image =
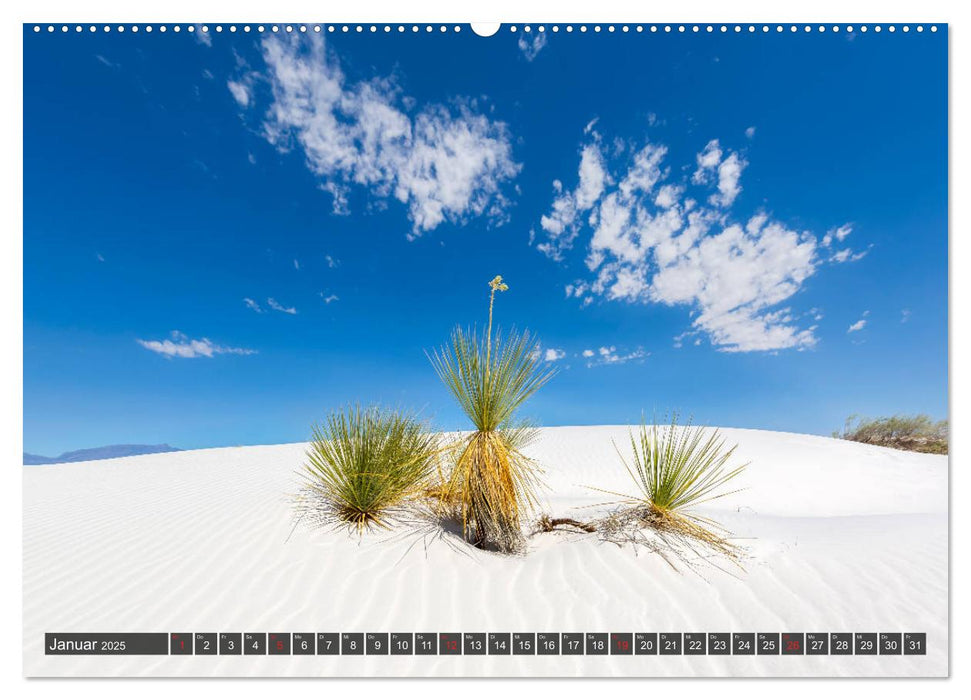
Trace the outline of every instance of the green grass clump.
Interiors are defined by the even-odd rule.
[[[638,432],[630,431],[631,458],[625,458],[618,448],[620,458],[638,489],[637,495],[613,494],[622,497],[625,508],[604,521],[604,528],[618,539],[637,541],[636,530],[647,526],[679,543],[691,541],[699,542],[722,554],[736,559],[738,550],[727,538],[715,532],[718,524],[691,511],[693,507],[729,494],[724,487],[748,465],[728,466],[738,445],[728,447],[718,431],[685,424],[678,426],[676,415],[668,426],[642,424]]]
[[[453,447],[454,463],[443,487],[442,502],[453,506],[460,512],[464,538],[477,547],[505,552],[519,551],[523,545],[522,522],[536,502],[535,491],[538,480],[538,466],[522,452],[535,433],[529,426],[516,420],[516,411],[554,374],[538,357],[536,339],[527,332],[492,335],[492,314],[495,292],[508,289],[498,275],[490,283],[489,323],[484,337],[473,330],[455,329],[449,344],[429,357],[437,373],[473,424],[475,430]]]
[[[833,437],[864,443],[926,453],[948,454],[949,424],[948,420],[934,421],[924,413],[915,415],[897,415],[872,419],[853,415],[848,418],[842,431],[834,431]]]
[[[316,514],[326,521],[346,524],[360,533],[372,527],[387,527],[390,518],[424,490],[437,465],[439,449],[435,435],[428,432],[425,425],[410,415],[374,407],[366,408],[355,407],[331,413],[322,424],[313,428],[313,437],[308,451],[304,474],[309,494],[314,497]]]
[[[729,469],[725,468],[738,446],[728,448],[717,430],[708,431],[689,423],[679,427],[676,416],[669,426],[642,425],[637,438],[632,431],[630,437],[633,456],[630,464],[621,458],[639,488],[643,502],[660,513],[684,512],[689,508],[728,494],[719,490],[743,470],[745,465]]]

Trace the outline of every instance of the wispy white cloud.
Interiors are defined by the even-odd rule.
[[[722,158],[722,152],[718,140],[715,139],[708,142],[702,152],[698,153],[696,157],[697,167],[692,177],[692,181],[696,184],[702,184],[709,180],[713,171],[717,168]]]
[[[859,260],[866,256],[869,250],[857,251],[848,248],[846,249],[842,249],[832,254],[829,260],[835,263],[854,262]]]
[[[821,240],[821,244],[825,247],[831,247],[833,242],[843,242],[852,232],[852,225],[848,223],[841,226],[832,228],[828,230]]]
[[[325,261],[328,267],[332,269],[337,267],[340,265],[340,261],[328,254],[329,255],[325,255]]]
[[[541,345],[537,344],[531,355],[532,359],[537,360],[541,360],[547,362],[555,362],[566,357],[566,353],[562,349],[556,348],[543,348]]]
[[[251,88],[247,81],[243,80],[228,80],[227,85],[228,89],[239,106],[245,109],[250,105],[252,98]]]
[[[718,167],[718,193],[710,196],[709,201],[713,204],[725,207],[730,206],[741,191],[740,180],[743,169],[747,166],[747,162],[743,160],[735,153],[731,153]]]
[[[281,304],[271,297],[267,299],[267,306],[272,309],[276,311],[292,315],[296,315],[298,313],[295,307],[287,307]]]
[[[867,325],[867,321],[866,317],[870,314],[868,310],[863,312],[862,317],[857,321],[849,326],[846,333],[853,333],[861,330]]]
[[[261,313],[264,311],[261,307],[257,302],[252,299],[248,298],[244,298],[243,303],[250,309],[257,313]]]
[[[740,180],[742,171],[748,164],[735,152],[724,153],[718,140],[714,139],[709,142],[701,153],[696,156],[697,167],[692,177],[692,182],[699,185],[715,182],[718,191],[709,195],[709,202],[713,205],[723,207],[731,206],[741,191]]]
[[[512,141],[506,125],[483,114],[475,100],[455,99],[448,104],[433,103],[414,108],[394,77],[379,76],[358,83],[347,79],[335,54],[326,47],[322,36],[266,37],[261,44],[265,70],[258,74],[246,71],[245,78],[270,88],[269,106],[262,112],[260,131],[281,152],[299,149],[309,169],[321,180],[321,188],[333,195],[336,212],[349,210],[349,191],[359,187],[378,200],[394,199],[406,206],[413,238],[446,222],[461,223],[480,216],[498,224],[505,220],[508,201],[502,189],[521,169],[512,156]],[[234,93],[242,107],[253,109],[259,101],[250,89],[243,101]]]
[[[325,294],[325,292],[319,292],[320,297],[321,297],[325,304],[330,304],[339,300],[339,297],[335,294]]]
[[[624,364],[630,362],[643,362],[650,354],[640,347],[627,352],[619,352],[616,346],[610,346],[602,346],[595,350],[591,349],[585,349],[581,354],[587,361],[587,366],[591,367],[599,365],[609,365]]]
[[[147,340],[137,339],[136,342],[143,347],[151,351],[162,355],[168,358],[193,358],[204,357],[211,358],[219,354],[248,355],[256,354],[257,350],[216,345],[207,338],[196,339],[190,339],[184,334],[178,331],[172,331],[170,339],[160,340]]]
[[[900,323],[907,323],[911,316],[911,309],[902,309]]]
[[[521,32],[517,44],[518,48],[523,54],[527,61],[532,62],[547,43],[547,37],[546,32],[539,32],[531,33]]]
[[[105,262],[105,259],[103,255],[99,252],[100,253],[96,253],[96,259],[100,262]]]
[[[114,69],[119,69],[120,65],[108,59],[104,56],[100,54],[96,54],[95,57],[99,62],[108,67]]]
[[[737,220],[732,210],[742,189],[741,178],[747,163],[740,153],[724,148],[717,139],[709,140],[695,158],[693,170],[673,170],[665,164],[668,149],[660,143],[622,144],[608,152],[592,122],[581,145],[577,189],[567,191],[559,180],[554,183],[554,196],[550,212],[540,220],[541,230],[533,245],[550,257],[561,260],[582,233],[587,233],[585,262],[590,276],[565,286],[566,296],[587,305],[597,298],[632,303],[658,303],[691,308],[693,332],[703,334],[719,351],[740,352],[809,348],[816,343],[816,325],[803,326],[804,316],[784,305],[824,263],[857,261],[865,253],[832,251],[831,246],[844,241],[852,229],[848,226],[833,229],[821,242],[808,232],[795,230],[762,211]]]
[[[835,244],[842,244],[848,236],[852,233],[853,229],[852,225],[848,223],[841,226],[830,229],[821,239],[820,244],[822,248],[832,249]],[[855,262],[866,256],[869,251],[869,247],[861,251],[856,251],[851,248],[846,247],[831,253],[828,259],[831,262],[836,263]]]
[[[288,314],[295,315],[298,313],[296,308],[292,307],[287,307],[271,297],[266,300],[266,305],[269,309]],[[259,303],[250,298],[244,298],[243,302],[247,307],[257,313],[263,313],[264,309]]]
[[[301,269],[299,261],[296,259],[294,259],[293,262],[294,268],[299,271]]]
[[[557,260],[561,259],[564,251],[571,248],[586,215],[601,196],[608,181],[608,176],[599,143],[595,142],[583,147],[580,154],[580,162],[578,172],[578,184],[574,190],[565,191],[561,180],[554,180],[553,185],[555,196],[550,214],[541,217],[540,226],[547,235],[547,239],[536,247],[550,257]]]
[[[193,35],[198,42],[208,47],[212,47],[212,37],[211,32],[203,31],[203,25],[197,25],[199,24],[193,26]]]
[[[682,348],[686,340],[693,339],[693,345],[697,346],[701,344],[701,338],[699,336],[700,331],[689,329],[679,334],[673,338],[673,348]]]
[[[750,126],[745,130],[745,134],[748,139],[753,139],[755,135],[756,131],[756,127],[754,126]]]

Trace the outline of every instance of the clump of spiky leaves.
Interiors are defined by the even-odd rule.
[[[522,452],[535,434],[529,426],[516,420],[517,409],[552,377],[553,371],[543,364],[536,350],[537,340],[527,331],[492,335],[492,315],[495,293],[508,288],[498,276],[490,282],[489,322],[484,337],[473,330],[455,329],[450,344],[433,354],[430,359],[438,375],[454,396],[475,427],[475,431],[463,438],[455,448],[453,468],[444,483],[443,503],[458,504],[465,539],[480,548],[509,552],[521,551],[525,541],[522,531],[522,522],[536,502],[538,466]]]
[[[410,500],[423,492],[436,468],[440,452],[436,436],[428,431],[425,425],[411,415],[375,407],[353,407],[331,413],[322,424],[315,426],[304,470],[308,498],[305,506],[324,522],[348,525],[359,533],[374,527],[387,527],[390,519],[404,508]]]
[[[689,423],[679,426],[676,415],[668,426],[641,425],[638,435],[630,434],[633,457],[630,464],[621,457],[626,467],[638,486],[643,500],[660,513],[683,512],[690,507],[733,493],[722,490],[724,485],[744,470],[746,464],[729,469],[727,465],[738,446],[728,448],[718,430],[707,430]]]
[[[740,474],[747,465],[728,466],[738,445],[728,447],[719,432],[687,424],[679,426],[676,415],[668,426],[642,424],[637,434],[630,432],[631,457],[629,461],[618,449],[621,460],[637,486],[639,493],[634,496],[615,494],[623,497],[624,507],[601,522],[601,530],[611,538],[638,542],[640,537],[631,531],[646,527],[672,539],[668,541],[677,550],[687,549],[697,553],[692,541],[735,559],[739,550],[718,524],[691,511],[693,507],[735,492],[724,490],[726,484]]]

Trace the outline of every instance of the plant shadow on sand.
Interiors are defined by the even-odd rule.
[[[452,552],[480,562],[493,556],[503,558],[528,556],[530,544],[547,535],[558,536],[566,544],[588,541],[630,550],[634,555],[657,555],[673,570],[679,573],[688,571],[708,581],[707,572],[713,569],[738,579],[745,570],[743,563],[749,556],[737,538],[712,520],[704,519],[705,527],[666,522],[642,506],[627,505],[614,508],[591,520],[567,517],[557,518],[543,514],[523,536],[528,545],[515,553],[475,545],[466,541],[460,513],[443,508],[437,496],[416,501],[386,513],[381,525],[362,530],[352,524],[339,520],[313,490],[306,489],[294,499],[296,517],[293,529],[303,524],[315,529],[344,533],[362,545],[367,537],[373,544],[392,546],[407,545],[395,564],[399,565],[413,553],[421,552],[427,560],[433,547],[445,546]]]
[[[678,526],[672,527],[660,521],[647,510],[638,506],[619,506],[590,521],[573,518],[553,518],[548,515],[541,516],[530,534],[530,538],[553,534],[567,538],[568,542],[595,540],[602,545],[614,545],[621,549],[630,548],[635,557],[642,554],[657,555],[673,570],[679,573],[687,570],[707,580],[704,572],[708,569],[715,569],[736,578],[745,571],[743,563],[747,558],[747,550],[739,543],[740,539],[713,521],[707,520],[708,529],[705,535],[690,534]]]
[[[471,557],[476,551],[484,551],[465,541],[460,517],[441,515],[433,504],[419,501],[384,511],[381,522],[362,528],[341,518],[341,514],[319,496],[315,489],[305,486],[290,498],[294,515],[293,525],[290,535],[299,527],[306,526],[311,530],[345,534],[352,540],[356,539],[359,545],[364,543],[367,538],[378,544],[398,545],[404,542],[409,544],[398,563],[416,548],[424,551],[426,555],[435,543],[445,544],[451,551]]]

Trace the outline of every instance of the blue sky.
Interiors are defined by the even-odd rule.
[[[466,28],[460,33],[349,34],[291,37],[222,32],[202,40],[190,33],[24,33],[24,449],[44,455],[99,444],[167,442],[183,448],[305,440],[311,424],[342,404],[375,402],[415,409],[444,429],[465,426],[461,416],[424,355],[444,341],[453,325],[484,322],[490,278],[501,273],[511,288],[497,299],[497,322],[535,330],[559,375],[526,408],[543,425],[637,422],[642,413],[679,411],[707,424],[829,434],[850,414],[947,413],[947,32],[789,34],[510,33],[478,38]]]

